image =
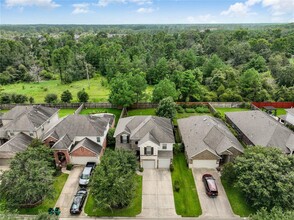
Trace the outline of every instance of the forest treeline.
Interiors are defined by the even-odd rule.
[[[58,79],[65,83],[93,77],[96,73],[105,76],[109,83],[111,91],[110,100],[115,103],[122,95],[130,97],[130,103],[140,101],[148,84],[155,85],[153,101],[158,102],[164,96],[170,96],[179,101],[294,101],[294,24],[275,26],[260,26],[261,28],[240,28],[231,30],[224,28],[214,28],[202,30],[193,28],[175,28],[171,31],[167,28],[160,29],[144,28],[144,31],[124,30],[109,32],[101,30],[95,31],[85,31],[80,28],[66,29],[59,26],[53,32],[51,27],[44,28],[40,31],[24,32],[24,27],[20,27],[20,31],[15,27],[7,26],[1,30],[0,47],[0,84],[4,85],[18,82],[28,82],[44,80]]]

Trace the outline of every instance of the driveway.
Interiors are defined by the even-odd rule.
[[[73,198],[78,189],[79,185],[78,183],[79,181],[79,177],[83,169],[83,166],[76,166],[78,167],[73,167],[64,186],[60,195],[56,203],[55,207],[60,207],[61,211],[61,213],[60,217],[70,217],[71,215],[69,211],[73,200]]]
[[[198,169],[194,168],[193,170],[193,174],[199,198],[202,210],[202,216],[200,217],[216,217],[229,218],[236,217],[232,211],[231,207],[224,189],[221,183],[220,177],[216,170],[212,169]],[[207,173],[212,174],[216,181],[216,182],[218,189],[218,196],[215,198],[211,198],[206,195],[206,193],[204,185],[202,181],[202,175],[204,174]]]
[[[175,210],[173,193],[172,186],[171,175],[169,170],[157,169],[145,169],[143,173],[143,181],[142,204],[142,213],[137,217],[150,218],[174,218],[178,217]]]

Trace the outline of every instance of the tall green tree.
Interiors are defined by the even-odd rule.
[[[176,109],[176,104],[173,100],[172,97],[169,97],[165,98],[160,101],[158,106],[156,110],[156,115],[158,116],[172,119],[175,118],[177,112]]]
[[[153,91],[152,100],[153,102],[157,103],[161,100],[167,97],[171,97],[175,100],[177,100],[178,99],[179,93],[176,89],[176,85],[168,79],[163,79],[156,85],[155,86]]]
[[[52,54],[52,59],[54,68],[58,70],[60,77],[61,82],[64,83],[64,75],[71,63],[73,58],[73,54],[69,46],[65,46],[54,50]]]

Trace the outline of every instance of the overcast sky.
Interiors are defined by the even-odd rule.
[[[0,9],[0,23],[3,24],[154,24],[211,23],[285,23],[294,22],[294,0],[196,0],[0,0],[1,4]]]

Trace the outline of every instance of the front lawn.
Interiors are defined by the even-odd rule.
[[[251,214],[255,213],[254,209],[247,204],[245,200],[244,196],[241,192],[241,190],[228,184],[225,180],[222,179],[221,181],[223,185],[230,203],[233,211],[235,214],[240,216],[241,217],[246,217],[250,215]]]
[[[215,108],[219,113],[220,111],[221,116],[224,117],[226,112],[237,112],[244,111],[248,111],[251,109],[243,108]]]
[[[62,174],[55,178],[53,185],[54,190],[53,197],[52,199],[48,199],[46,198],[43,202],[43,203],[33,208],[29,208],[21,209],[19,211],[20,214],[35,215],[41,213],[47,213],[48,209],[54,207],[57,201],[65,183],[68,177],[68,174],[62,173]]]
[[[148,109],[139,109],[129,110],[128,112],[128,116],[132,116],[145,115],[156,115],[155,112],[156,109],[154,108],[150,108]]]
[[[110,108],[87,108],[83,109],[80,113],[81,114],[89,114],[106,113],[110,113],[115,115],[115,119],[116,123],[116,125],[118,121],[122,110],[118,109]]]
[[[98,216],[96,217],[106,216],[110,217],[113,216],[130,217],[134,217],[137,215],[141,213],[142,203],[142,176],[136,175],[137,186],[134,199],[128,207],[122,209],[118,209],[110,210],[101,209],[95,206],[95,202],[90,192],[84,209],[85,213],[89,216]]]
[[[73,113],[77,110],[75,109],[60,109],[58,113],[59,117],[60,118],[71,114],[75,114]]]
[[[187,166],[186,160],[184,154],[185,153],[177,153],[179,154],[175,154],[173,160],[174,170],[172,173],[172,181],[174,186],[175,181],[179,182],[180,189],[178,193],[174,191],[174,198],[176,210],[177,214],[182,216],[185,217],[195,217],[200,216],[202,212],[193,176],[192,172]]]

